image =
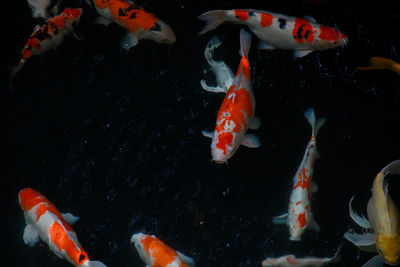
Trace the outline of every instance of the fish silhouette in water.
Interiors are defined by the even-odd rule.
[[[69,213],[60,213],[56,207],[44,196],[31,188],[27,188],[19,191],[19,202],[24,212],[26,224],[23,236],[24,242],[30,246],[35,245],[40,239],[48,244],[49,248],[59,257],[67,260],[75,266],[88,267],[107,267],[103,263],[96,261],[90,261],[88,255],[79,242],[76,234],[73,230],[70,225],[76,222],[79,218]]]
[[[75,27],[81,18],[82,12],[81,8],[72,9],[67,7],[61,14],[47,20],[46,20],[45,24],[41,26],[37,25],[34,30],[23,49],[19,61],[18,65],[13,68],[10,74],[10,78],[12,78],[20,71],[27,61],[33,56],[37,55],[41,55],[52,49],[53,49],[62,44],[66,37],[72,33]]]
[[[334,28],[319,24],[312,18],[303,19],[276,13],[273,13],[260,10],[244,9],[236,9],[232,10],[215,10],[207,12],[197,18],[206,22],[206,26],[198,34],[203,34],[214,29],[224,22],[229,22],[246,26],[262,41],[258,44],[260,49],[273,49],[277,48],[282,49],[294,50],[294,57],[302,57],[316,50],[324,50],[339,47],[346,45],[348,41],[348,37]]]
[[[94,5],[100,16],[97,20],[97,22],[107,26],[111,23],[114,22],[123,27],[128,31],[121,41],[121,47],[127,50],[138,44],[139,40],[144,39],[152,40],[158,43],[169,44],[174,44],[176,40],[174,33],[171,27],[151,13],[147,12],[141,7],[134,4],[133,2],[121,0],[93,0]],[[86,1],[91,4],[89,0]]]
[[[313,218],[311,210],[311,193],[317,190],[316,184],[312,182],[312,178],[315,159],[319,156],[316,144],[316,137],[320,128],[325,123],[325,118],[321,118],[316,121],[314,111],[311,107],[304,114],[312,128],[312,134],[301,163],[293,179],[293,188],[290,197],[288,212],[273,219],[273,223],[278,224],[287,224],[290,232],[290,240],[299,241],[305,230],[308,226],[315,231],[319,232],[320,228]]]
[[[247,128],[255,129],[259,128],[260,124],[259,120],[254,117],[255,107],[255,98],[251,86],[250,65],[248,57],[251,41],[251,35],[243,29],[240,31],[241,59],[236,76],[226,95],[217,115],[217,120],[214,132],[210,132],[202,131],[203,135],[212,138],[211,148],[212,160],[219,164],[226,163],[228,159],[232,157],[240,145],[255,148],[261,146],[258,137],[250,134],[246,134]]]
[[[368,220],[363,216],[357,215],[353,210],[351,205],[354,195],[349,202],[349,210],[350,216],[356,223],[367,231],[365,234],[357,234],[351,231],[346,232],[344,237],[362,250],[370,252],[378,252],[378,255],[371,259],[366,266],[383,266],[384,262],[391,265],[398,265],[400,249],[400,219],[399,210],[389,195],[388,188],[388,184],[385,178],[387,174],[391,174],[400,175],[400,159],[390,163],[379,172],[375,178],[371,189],[372,193],[371,197],[368,202],[367,208]]]
[[[369,59],[370,65],[370,66],[361,67],[357,67],[358,70],[366,71],[373,70],[390,70],[394,72],[399,75],[400,75],[400,64],[390,59],[381,57],[372,57]]]
[[[194,267],[194,261],[190,258],[179,252],[174,250],[165,244],[160,240],[153,235],[149,235],[142,233],[137,233],[132,235],[131,239],[131,243],[133,243],[141,258],[145,262],[146,266],[151,267]]]
[[[329,258],[306,257],[304,258],[297,258],[293,255],[288,255],[282,256],[278,258],[268,258],[262,262],[262,266],[265,267],[289,267],[293,266],[300,267],[318,267],[326,265],[340,261],[341,257],[339,253],[341,248],[341,246],[339,246],[334,256]]]

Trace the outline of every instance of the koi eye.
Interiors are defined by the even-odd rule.
[[[86,258],[86,256],[82,254],[79,256],[79,262],[80,262]]]
[[[149,30],[154,31],[160,32],[162,30],[161,25],[160,25],[157,23],[155,23],[151,28],[151,29]]]

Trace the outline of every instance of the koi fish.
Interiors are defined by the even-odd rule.
[[[44,196],[31,188],[27,188],[19,191],[19,201],[20,205],[23,210],[26,223],[27,224],[24,231],[23,238],[26,245],[33,246],[38,242],[39,238],[43,241],[48,244],[49,248],[59,257],[67,260],[75,266],[90,267],[106,267],[103,263],[96,261],[90,261],[88,255],[79,242],[76,234],[73,230],[70,225],[76,222],[79,218],[69,213],[60,213],[56,207]]]
[[[79,21],[82,14],[82,9],[80,8],[72,9],[67,7],[61,14],[50,19],[46,20],[45,24],[41,26],[37,25],[34,30],[23,49],[21,55],[18,65],[13,68],[9,77],[13,78],[21,69],[29,58],[36,55],[43,54],[48,51],[56,47],[61,44],[68,35],[72,33],[74,28]]]
[[[210,40],[205,49],[204,54],[207,61],[215,75],[216,76],[217,86],[213,87],[206,84],[205,80],[201,80],[200,83],[204,90],[211,92],[222,92],[226,93],[229,89],[234,79],[234,75],[230,68],[222,61],[215,61],[213,58],[213,53],[215,48],[219,47],[222,43],[220,39],[216,36]]]
[[[214,29],[225,21],[247,26],[261,41],[259,44],[259,49],[273,49],[277,48],[282,49],[294,50],[294,57],[302,57],[316,50],[323,50],[343,46],[348,43],[348,37],[334,28],[319,24],[312,18],[303,19],[276,13],[272,13],[260,10],[244,9],[237,9],[233,10],[216,10],[207,12],[197,17],[201,20],[206,21],[206,26],[198,34],[203,34]]]
[[[32,10],[32,13],[33,17],[38,18],[38,17],[47,18],[49,17],[48,8],[50,6],[51,2],[51,0],[27,0],[28,4]]]
[[[357,67],[358,70],[385,70],[387,69],[392,71],[400,75],[400,64],[390,59],[379,57],[372,57],[369,59],[370,65],[371,66],[363,67]]]
[[[240,145],[244,145],[248,147],[255,148],[261,146],[258,137],[250,134],[246,134],[247,129],[258,129],[260,125],[259,120],[254,117],[255,105],[255,98],[251,87],[250,66],[248,59],[248,55],[251,42],[251,35],[243,29],[240,31],[241,59],[236,76],[230,87],[218,112],[216,124],[214,132],[210,132],[202,131],[204,136],[212,138],[211,148],[212,160],[219,164],[226,163],[229,158],[232,157]]]
[[[344,237],[362,250],[370,252],[378,252],[379,255],[372,258],[368,263],[370,264],[374,263],[374,266],[383,266],[384,262],[391,265],[395,265],[399,262],[400,244],[400,219],[399,210],[391,198],[388,193],[388,184],[385,179],[387,174],[391,174],[400,175],[400,159],[390,163],[379,172],[375,178],[371,189],[372,193],[371,197],[368,202],[367,209],[368,219],[363,216],[357,215],[353,210],[351,205],[354,195],[349,202],[349,210],[350,216],[356,223],[367,231],[367,233],[361,234],[357,234],[351,231],[346,232]]]
[[[288,267],[292,266],[301,267],[317,267],[322,266],[340,261],[341,257],[339,253],[340,249],[341,249],[341,245],[340,245],[335,253],[333,257],[327,258],[306,257],[304,258],[297,258],[293,255],[288,255],[282,256],[278,258],[268,258],[262,262],[262,266],[265,267]]]
[[[301,236],[308,226],[315,231],[319,232],[320,228],[313,218],[311,211],[311,193],[317,192],[317,187],[315,183],[312,183],[312,178],[315,160],[319,157],[316,144],[316,137],[319,130],[325,122],[326,118],[320,118],[316,121],[314,111],[311,107],[304,114],[312,128],[312,134],[310,140],[307,145],[302,161],[293,179],[293,188],[290,197],[288,213],[278,216],[273,219],[273,223],[278,224],[287,224],[290,232],[290,240],[297,241],[301,241]]]
[[[137,233],[132,235],[131,239],[131,243],[133,243],[141,258],[145,263],[147,267],[187,267],[195,265],[193,259],[179,252],[174,250],[155,237],[154,235],[149,235],[142,233]]]
[[[114,22],[123,27],[128,31],[121,41],[121,46],[127,50],[136,45],[137,45],[139,40],[144,39],[152,40],[158,43],[167,44],[174,44],[176,40],[174,33],[171,27],[161,20],[156,17],[152,14],[147,12],[141,7],[134,4],[133,2],[121,0],[93,0],[94,5],[100,16],[97,20],[97,22],[107,26],[112,22]],[[90,0],[87,0],[87,1],[90,6]]]

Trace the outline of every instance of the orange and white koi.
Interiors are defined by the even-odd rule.
[[[237,9],[233,10],[216,10],[207,12],[197,17],[201,20],[206,21],[206,25],[198,34],[203,34],[217,27],[225,21],[242,25],[247,25],[250,30],[262,41],[258,44],[260,49],[273,49],[277,48],[282,49],[294,50],[294,57],[302,57],[316,50],[323,50],[343,46],[348,42],[348,37],[334,28],[319,24],[312,18],[303,19],[276,13],[273,13],[260,10],[244,9]]]
[[[372,57],[369,59],[370,65],[371,66],[361,67],[357,67],[358,70],[390,70],[400,75],[400,64],[390,59],[381,57]]]
[[[201,80],[200,83],[204,90],[211,92],[222,92],[226,93],[229,89],[232,84],[234,78],[234,74],[224,61],[215,61],[213,58],[213,54],[214,50],[222,44],[222,41],[217,37],[219,36],[214,36],[209,42],[205,48],[204,55],[207,61],[215,75],[217,83],[217,86],[208,86],[205,80]]]
[[[400,175],[400,159],[390,163],[381,170],[376,176],[371,189],[372,193],[371,197],[368,202],[367,209],[368,219],[355,213],[352,208],[351,203],[354,197],[352,197],[349,203],[349,209],[350,217],[360,226],[365,229],[367,233],[361,234],[357,234],[351,231],[346,232],[344,237],[360,249],[369,252],[378,252],[378,255],[371,259],[366,266],[383,266],[384,262],[391,265],[397,265],[399,261],[400,247],[400,214],[398,208],[389,195],[388,184],[385,179],[387,174],[391,174]]]
[[[165,244],[160,240],[153,235],[149,235],[142,233],[137,233],[132,235],[131,239],[131,243],[133,243],[141,258],[145,263],[147,267],[187,267],[195,265],[193,259],[179,252],[174,250]]]
[[[316,144],[316,137],[320,128],[325,122],[326,118],[320,118],[316,121],[314,111],[311,107],[304,114],[312,128],[312,133],[311,138],[307,145],[302,161],[293,179],[293,188],[290,197],[288,214],[286,213],[273,219],[273,223],[278,224],[282,224],[286,223],[288,226],[290,234],[290,240],[297,241],[301,240],[301,236],[308,226],[315,231],[319,232],[320,227],[315,221],[312,215],[311,208],[311,193],[314,193],[317,189],[316,184],[312,182],[312,178],[315,160],[317,159],[319,155]]]
[[[80,8],[72,9],[67,7],[61,14],[50,19],[46,20],[45,24],[41,26],[37,25],[34,30],[23,49],[21,55],[18,65],[14,67],[10,75],[12,79],[21,69],[29,58],[36,55],[43,54],[48,51],[55,48],[62,43],[67,36],[73,32],[74,28],[80,20],[82,13],[82,9]]]
[[[158,43],[169,44],[174,44],[176,40],[175,35],[171,27],[151,13],[147,12],[141,7],[134,4],[133,2],[121,0],[93,0],[94,6],[101,17],[97,18],[97,22],[108,26],[112,21],[123,27],[128,31],[121,41],[121,46],[125,49],[129,49],[137,44],[139,40],[144,39],[152,40]],[[90,0],[86,1],[90,4]]]
[[[255,107],[255,98],[252,90],[251,83],[250,63],[248,57],[251,41],[251,35],[243,29],[240,31],[241,59],[236,76],[230,87],[218,112],[216,124],[214,132],[210,132],[202,131],[203,135],[212,138],[211,148],[212,160],[219,164],[226,163],[229,158],[232,157],[240,145],[244,145],[253,148],[261,146],[258,137],[250,134],[246,134],[247,128],[256,129],[260,126],[259,120],[254,117]]]
[[[23,236],[24,241],[27,245],[32,246],[36,244],[40,239],[48,244],[49,248],[59,257],[67,260],[75,266],[90,267],[106,267],[103,263],[96,261],[90,261],[88,255],[79,242],[76,234],[69,224],[75,223],[79,218],[69,213],[60,213],[56,207],[44,196],[31,188],[27,188],[19,191],[19,203],[24,212],[24,214],[26,225]]]
[[[297,258],[293,255],[288,255],[282,256],[278,258],[268,258],[262,262],[262,266],[265,267],[289,267],[293,266],[300,267],[318,267],[333,263],[340,261],[341,257],[342,256],[338,253],[340,252],[341,245],[340,245],[335,253],[334,257],[326,258],[309,257],[301,258]]]

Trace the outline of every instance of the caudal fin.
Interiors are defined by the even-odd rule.
[[[381,173],[385,174],[385,175],[390,173],[391,174],[400,175],[400,160],[395,160],[384,167],[381,171]]]
[[[305,111],[304,115],[308,121],[312,128],[312,132],[313,136],[317,136],[318,133],[320,128],[322,127],[326,120],[326,118],[320,118],[316,120],[314,110],[313,108],[309,108],[309,109]]]
[[[332,263],[336,263],[340,261],[342,257],[340,253],[339,255],[342,245],[344,244],[340,244],[336,251],[334,256],[329,259],[329,262]]]
[[[251,44],[251,36],[246,30],[242,29],[241,28],[240,35],[240,42],[241,48],[240,52],[241,56],[248,58],[248,56]]]
[[[203,34],[216,28],[225,21],[225,11],[223,10],[213,10],[215,11],[210,11],[202,14],[197,18],[199,19],[206,22],[206,23],[205,27],[197,34],[199,35]]]
[[[89,261],[88,263],[88,267],[107,267],[106,265],[101,262],[97,261]]]
[[[380,70],[391,69],[394,65],[398,64],[396,62],[390,59],[379,57],[371,57],[369,61],[370,62],[370,66],[362,67],[357,67],[358,70]]]
[[[208,62],[213,62],[213,52],[215,48],[219,47],[222,43],[222,42],[218,36],[216,35],[209,41],[205,49],[204,54],[205,57]]]

